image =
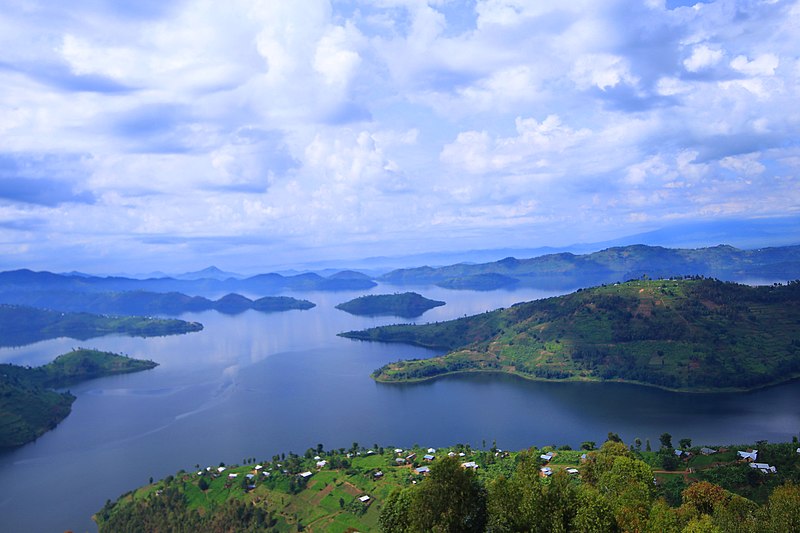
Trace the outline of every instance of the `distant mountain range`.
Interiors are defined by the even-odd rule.
[[[424,267],[394,270],[378,278],[379,281],[397,285],[435,285],[457,289],[488,290],[519,285],[547,288],[576,288],[646,277],[653,278],[692,275],[699,275],[733,281],[759,280],[768,281],[786,281],[800,278],[800,246],[793,246],[744,250],[725,245],[695,249],[673,249],[656,246],[633,245],[613,248],[582,255],[567,253],[550,254],[528,259],[506,258],[498,261],[480,264],[459,264],[436,268]]]
[[[216,294],[234,292],[246,292],[265,295],[287,290],[319,291],[353,290],[368,289],[377,285],[369,276],[353,271],[344,271],[325,277],[312,273],[308,273],[292,276],[283,276],[277,273],[261,274],[241,279],[232,278],[216,279],[221,271],[214,269],[207,273],[213,277],[205,278],[193,278],[197,273],[185,275],[187,279],[178,279],[169,277],[141,279],[117,276],[104,277],[83,275],[68,275],[22,269],[0,273],[0,292],[23,289],[29,291],[119,292],[126,291],[177,292],[188,294]]]

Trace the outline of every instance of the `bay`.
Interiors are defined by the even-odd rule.
[[[97,531],[89,516],[104,504],[132,488],[183,469],[243,461],[246,457],[267,460],[277,453],[293,451],[299,454],[321,442],[326,449],[374,444],[405,447],[415,444],[437,447],[458,443],[516,449],[532,445],[567,444],[577,448],[583,440],[602,442],[611,430],[630,443],[636,436],[656,444],[661,432],[707,444],[789,440],[800,428],[800,381],[745,394],[682,394],[626,384],[544,383],[497,375],[462,375],[414,385],[376,384],[368,374],[385,363],[402,358],[429,357],[437,352],[414,347],[354,341],[335,336],[338,332],[406,321],[392,317],[356,317],[333,307],[362,294],[394,292],[396,287],[376,287],[370,291],[290,294],[317,303],[312,310],[267,314],[251,311],[232,316],[210,311],[180,317],[204,323],[204,331],[186,335],[143,339],[113,336],[85,341],[57,339],[19,348],[0,349],[0,362],[40,365],[75,346],[87,346],[155,360],[161,365],[152,371],[93,380],[70,389],[77,397],[72,414],[55,429],[33,443],[0,455],[0,531]],[[448,304],[425,313],[417,322],[438,321],[477,313],[555,294],[531,289],[482,292],[406,287]]]

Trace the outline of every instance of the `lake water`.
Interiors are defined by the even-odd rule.
[[[0,349],[0,362],[39,365],[74,347],[87,346],[155,360],[161,366],[142,373],[98,379],[71,388],[78,398],[69,417],[35,442],[0,456],[0,530],[33,532],[96,531],[90,515],[126,491],[181,469],[192,470],[198,464],[238,463],[251,456],[264,461],[281,452],[301,452],[322,442],[326,449],[360,445],[407,446],[417,444],[436,447],[464,443],[519,449],[532,445],[567,444],[577,448],[583,440],[604,441],[608,431],[617,432],[628,443],[638,436],[656,445],[662,432],[704,444],[790,440],[800,429],[800,381],[747,394],[700,395],[671,393],[651,388],[619,384],[539,383],[507,376],[465,375],[414,385],[379,385],[369,378],[370,371],[394,359],[435,356],[433,351],[400,345],[361,342],[335,337],[338,332],[403,321],[392,317],[368,318],[352,316],[333,307],[365,291],[329,293],[292,293],[318,304],[313,310],[266,314],[251,311],[231,317],[212,311],[181,316],[205,324],[202,333],[146,339],[113,336],[85,341],[57,339],[15,349]],[[417,322],[444,320],[554,294],[533,290],[474,292],[425,287],[413,289],[428,297],[446,301],[448,305],[428,311]],[[376,287],[371,293],[395,292],[396,287]]]

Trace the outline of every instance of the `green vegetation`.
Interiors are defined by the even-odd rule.
[[[436,307],[445,305],[445,302],[428,299],[414,292],[379,295],[365,295],[337,305],[336,308],[355,315],[390,315],[408,318],[418,317],[428,310]]]
[[[796,378],[800,375],[800,282],[754,287],[709,279],[695,278],[666,280],[639,280],[578,291],[569,295],[518,304],[508,308],[442,323],[388,326],[341,334],[349,338],[411,344],[450,351],[445,355],[423,360],[409,360],[388,364],[372,373],[375,379],[384,383],[425,380],[456,372],[505,372],[532,379],[601,381],[606,380],[628,381],[682,391],[722,391],[747,390]]]
[[[85,313],[69,313],[19,306],[0,304],[0,346],[20,346],[52,338],[67,337],[83,340],[115,333],[143,337],[171,335],[203,330],[203,324],[174,319],[159,319],[147,317],[132,317],[104,316]]]
[[[366,449],[355,443],[351,448],[325,451],[321,444],[299,455],[293,453],[258,462],[251,457],[241,466],[195,468],[192,473],[182,471],[108,501],[94,516],[101,532],[150,531],[259,531],[284,532],[305,530],[318,532],[383,531],[392,533],[443,532],[540,532],[567,531],[590,532],[792,532],[800,525],[800,455],[794,451],[798,443],[758,444],[758,460],[778,466],[775,473],[765,474],[738,459],[734,450],[750,450],[753,446],[715,448],[719,455],[703,456],[699,447],[690,447],[673,473],[649,466],[654,457],[674,451],[642,452],[626,445],[612,432],[609,440],[598,450],[576,451],[553,447],[507,452],[495,448],[479,451],[463,444],[433,451],[418,447],[396,451],[394,446]],[[553,454],[550,460],[540,457],[547,452]],[[431,461],[423,457],[428,453],[436,457]]]
[[[479,264],[464,263],[436,268],[424,267],[394,270],[381,277],[381,281],[398,285],[407,284],[420,285],[433,284],[454,289],[489,290],[516,284],[547,288],[570,288],[617,282],[646,275],[652,278],[692,275],[700,275],[728,280],[755,278],[774,280],[788,280],[800,277],[800,246],[795,246],[741,250],[725,245],[696,249],[672,249],[655,246],[633,245],[607,249],[589,254],[577,255],[570,253],[550,254],[528,259],[507,258],[494,262]]]
[[[112,353],[86,349],[78,349],[59,356],[52,362],[40,367],[32,368],[9,364],[0,364],[0,449],[18,446],[34,440],[47,431],[53,428],[69,414],[75,397],[68,392],[57,392],[49,389],[64,387],[94,378],[117,374],[134,372],[154,368],[157,362],[133,359]]]

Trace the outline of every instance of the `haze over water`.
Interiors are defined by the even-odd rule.
[[[198,464],[238,463],[249,457],[267,461],[276,453],[301,452],[322,442],[326,449],[350,446],[354,441],[365,446],[445,446],[464,442],[478,448],[495,440],[500,448],[513,449],[554,444],[580,445],[583,440],[603,441],[608,431],[618,432],[628,443],[638,436],[655,444],[663,431],[704,444],[789,440],[800,427],[800,415],[796,408],[800,381],[748,394],[677,394],[650,388],[619,384],[543,383],[496,375],[457,376],[414,385],[389,385],[373,383],[368,374],[381,365],[400,358],[429,357],[436,352],[414,347],[353,341],[335,336],[337,332],[405,321],[392,317],[355,317],[333,307],[364,291],[329,293],[292,293],[318,304],[312,310],[265,314],[252,311],[232,316],[211,312],[181,316],[206,325],[200,333],[147,339],[114,336],[84,341],[58,339],[20,348],[0,350],[0,362],[39,365],[76,346],[95,347],[157,361],[161,365],[152,371],[93,380],[71,389],[78,398],[69,417],[37,441],[0,456],[0,531],[95,531],[90,514],[128,490],[181,469],[191,471]],[[413,289],[427,297],[446,301],[448,305],[428,311],[418,322],[447,320],[553,294],[535,290],[476,292],[425,287]],[[395,287],[375,287],[373,293],[394,292]]]

